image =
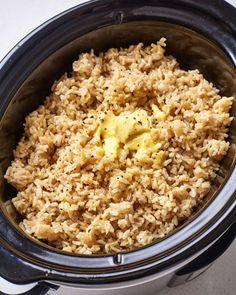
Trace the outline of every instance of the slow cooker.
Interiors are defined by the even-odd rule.
[[[25,116],[39,105],[50,91],[51,84],[66,71],[70,71],[70,65],[79,53],[89,51],[92,47],[97,53],[112,47],[125,46],[143,41],[146,45],[156,41],[161,37],[167,38],[168,53],[173,54],[184,69],[199,69],[207,79],[213,82],[221,91],[221,95],[236,96],[236,9],[222,0],[181,0],[177,1],[165,0],[94,0],[68,10],[53,18],[36,29],[15,46],[0,63],[0,158],[1,171],[0,194],[0,291],[12,294],[39,294],[75,294],[101,294],[105,295],[154,294],[163,287],[174,287],[182,283],[190,281],[202,273],[226,250],[236,236],[236,169],[235,164],[236,152],[235,119],[231,125],[229,135],[230,149],[221,164],[221,168],[201,209],[195,212],[191,218],[168,236],[145,247],[130,252],[99,256],[76,255],[57,250],[26,235],[18,225],[21,218],[15,210],[10,200],[17,192],[5,182],[3,176],[13,157],[13,151],[23,131],[23,124]],[[236,102],[232,108],[232,117],[236,116]]]

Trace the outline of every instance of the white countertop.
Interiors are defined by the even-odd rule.
[[[7,0],[0,0],[1,7],[0,12],[0,61],[8,51],[27,34],[42,23],[58,13],[71,7],[86,1],[87,0]],[[225,254],[217,260],[211,268],[201,276],[190,283],[173,289],[169,289],[159,293],[159,295],[232,295],[236,294],[236,277],[236,242],[234,242]],[[232,4],[236,5],[236,0],[227,0]]]

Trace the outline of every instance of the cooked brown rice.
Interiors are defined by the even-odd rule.
[[[233,97],[220,97],[219,91],[196,70],[181,70],[175,58],[171,56],[164,56],[165,38],[147,48],[141,43],[137,45],[119,49],[113,48],[96,56],[93,51],[80,55],[78,60],[73,63],[73,71],[71,75],[66,74],[52,86],[52,92],[43,105],[26,117],[25,132],[14,152],[14,160],[4,176],[19,192],[12,200],[14,205],[24,218],[20,225],[26,233],[46,242],[55,247],[63,250],[81,254],[110,253],[130,250],[147,244],[168,234],[191,215],[193,209],[200,204],[207,193],[219,167],[219,162],[228,150],[227,133],[231,120],[229,113]],[[135,113],[141,121],[140,126],[145,121],[146,129],[134,129],[139,125],[130,122]],[[142,142],[142,149],[129,143],[141,135],[146,138]],[[104,120],[113,126],[112,135],[105,133]],[[106,141],[110,144],[106,150]]]

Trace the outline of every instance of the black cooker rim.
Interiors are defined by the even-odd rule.
[[[73,255],[61,252],[59,253],[34,243],[32,239],[26,239],[13,225],[10,221],[6,220],[3,206],[0,212],[0,223],[2,227],[0,231],[0,246],[10,253],[12,253],[19,258],[19,264],[22,270],[22,260],[24,265],[28,265],[28,269],[33,268],[39,276],[21,278],[21,282],[28,282],[37,279],[45,279],[71,281],[86,283],[96,283],[111,282],[130,279],[154,273],[181,262],[200,250],[220,236],[236,219],[236,201],[234,196],[236,180],[236,169],[235,167],[227,181],[232,187],[223,187],[214,201],[207,206],[194,220],[172,235],[163,240],[166,243],[171,240],[175,240],[180,231],[184,236],[184,231],[190,231],[195,227],[194,235],[190,236],[187,244],[183,243],[181,249],[177,248],[167,251],[169,256],[168,259],[159,259],[156,249],[160,246],[160,242],[126,253],[113,255],[95,256],[87,256]],[[77,13],[84,17],[88,14],[92,13],[96,14],[102,9],[111,9],[117,13],[112,16],[112,19],[108,19],[108,25],[113,25],[121,21],[116,19],[123,7],[127,8],[135,4],[130,0],[126,1],[94,0],[72,8],[54,17],[40,26],[21,41],[14,47],[0,63],[0,96],[6,98],[1,101],[0,108],[0,118],[3,115],[10,99],[14,94],[22,82],[23,78],[17,82],[10,92],[7,87],[12,78],[9,78],[9,73],[15,69],[19,70],[19,61],[30,51],[37,47],[37,43],[41,38],[45,38],[46,34],[50,35],[57,26],[62,25],[71,17]],[[197,3],[193,0],[179,0],[177,5],[170,0],[148,1],[142,1],[140,0],[135,2],[136,6],[146,7],[151,6],[166,6],[170,5],[175,12],[181,6],[193,17],[195,8],[198,17],[206,12],[212,16],[208,21],[217,20],[226,10],[232,19],[236,16],[236,10],[230,5],[223,1],[200,1]],[[226,23],[222,23],[222,30],[227,34],[236,37],[236,26],[231,20]],[[228,47],[224,48],[234,65],[236,64],[235,57],[236,53],[232,51],[232,44],[227,44]],[[210,213],[213,205],[217,208],[222,208],[210,221]],[[189,24],[190,20],[184,19],[181,24],[193,30],[193,23]],[[147,252],[153,253],[141,263],[143,258],[142,251]],[[26,253],[24,246],[25,242],[29,244],[33,250]],[[227,196],[227,202],[220,204],[220,196]],[[19,241],[15,246],[11,239],[11,235]],[[125,20],[125,13],[122,21],[130,21],[130,14]],[[208,220],[208,223],[204,222],[205,228],[199,226],[204,220]],[[213,2],[220,6],[212,10]],[[32,63],[30,70],[31,72],[36,64]],[[134,263],[134,256],[138,256],[139,259]],[[180,26],[181,20],[175,19]],[[78,262],[72,264],[72,258]],[[196,233],[196,228],[199,228],[198,233]],[[200,6],[204,2],[205,7]],[[167,21],[167,19],[162,19],[162,21]],[[10,279],[14,281],[15,277]],[[149,13],[145,9],[144,12]],[[53,267],[54,271],[50,271]],[[136,20],[137,16],[133,19]],[[94,267],[93,271],[90,270]]]

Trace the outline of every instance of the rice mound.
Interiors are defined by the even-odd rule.
[[[165,38],[161,38],[157,43],[146,47],[142,43],[119,49],[113,48],[96,56],[93,52],[80,54],[79,59],[74,61],[72,74],[64,74],[52,87],[52,92],[42,105],[26,117],[25,132],[14,152],[14,159],[4,175],[8,182],[17,189],[18,193],[12,200],[15,207],[24,218],[20,225],[26,233],[59,249],[80,254],[100,254],[127,251],[146,245],[165,236],[190,216],[194,208],[201,205],[219,168],[219,162],[227,152],[230,143],[226,141],[228,129],[232,119],[229,112],[234,97],[221,97],[218,90],[200,74],[198,70],[181,70],[174,56],[165,56]],[[105,114],[110,112],[116,116],[123,114],[131,114],[138,110],[145,110],[151,122],[152,136],[157,148],[166,154],[162,162],[156,162],[154,153],[149,151],[136,158],[136,152],[122,153],[115,157],[107,157],[102,150],[102,144],[94,135]],[[156,105],[166,117],[159,120],[154,118],[151,105]]]

